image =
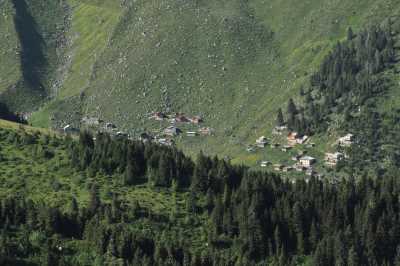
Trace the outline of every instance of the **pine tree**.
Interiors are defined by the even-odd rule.
[[[353,31],[351,27],[349,27],[347,31],[347,40],[350,41],[354,39],[354,35]]]
[[[346,251],[345,246],[343,240],[344,237],[341,231],[336,235],[335,240],[334,248],[335,254],[335,266],[345,266],[346,264]]]
[[[136,184],[137,180],[134,173],[134,168],[132,160],[128,160],[127,163],[127,165],[124,176],[124,184],[130,186]]]
[[[394,261],[394,266],[400,266],[400,245],[397,246],[396,255]]]
[[[358,266],[360,265],[360,261],[359,256],[354,247],[353,245],[348,252],[347,265],[350,266]]]
[[[208,189],[210,185],[209,174],[209,173],[211,166],[211,162],[209,158],[205,156],[201,151],[197,159],[194,170],[192,183],[190,188],[194,191],[205,193]]]
[[[297,108],[292,98],[290,98],[288,103],[287,112],[290,116],[290,114],[296,115],[298,112]]]
[[[285,123],[283,115],[282,110],[280,107],[277,112],[276,123],[277,126],[283,126]]]
[[[315,251],[313,258],[314,264],[312,265],[319,266],[323,266],[327,265],[327,259],[324,250],[324,243],[321,241],[318,245],[316,250]]]
[[[319,231],[314,220],[313,221],[311,225],[309,240],[311,247],[309,248],[313,249],[316,249],[319,241],[320,235]]]
[[[99,194],[98,188],[96,184],[93,184],[90,193],[90,197],[88,209],[90,215],[94,215],[98,208],[100,207],[101,203],[100,199]]]
[[[281,237],[281,235],[280,231],[279,226],[276,226],[274,233],[275,247],[275,251],[276,253],[282,248],[283,244]]]
[[[218,197],[216,201],[215,206],[211,215],[211,217],[212,223],[215,228],[215,231],[218,236],[222,231],[223,219],[223,213],[224,215],[223,209],[223,205],[222,201],[220,197]]]

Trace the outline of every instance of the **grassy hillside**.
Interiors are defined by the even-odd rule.
[[[356,31],[370,23],[379,22],[399,12],[400,6],[396,1],[327,0],[319,1],[249,1],[242,0],[228,1],[200,1],[184,2],[172,0],[164,1],[127,1],[123,8],[118,1],[70,0],[65,3],[70,21],[65,34],[67,41],[64,51],[65,59],[58,67],[59,78],[53,100],[33,115],[31,121],[34,125],[59,127],[69,122],[79,126],[79,118],[85,115],[95,116],[114,123],[121,129],[134,135],[146,130],[157,131],[169,124],[153,123],[147,119],[149,113],[155,111],[185,112],[190,115],[201,114],[205,119],[205,125],[215,129],[215,136],[204,139],[180,139],[177,144],[190,153],[196,153],[201,149],[207,152],[237,157],[238,162],[244,161],[253,164],[265,155],[259,154],[247,155],[244,150],[246,145],[253,142],[255,137],[269,134],[274,123],[276,110],[286,103],[288,97],[296,97],[299,90],[335,43],[345,37],[347,28],[351,26]]]
[[[69,123],[79,121],[81,114],[81,103],[79,95],[86,90],[89,85],[94,63],[102,55],[111,34],[120,17],[121,13],[120,7],[116,2],[87,0],[85,1],[69,0],[68,4],[70,12],[70,21],[66,37],[67,42],[65,50],[65,61],[59,70],[61,74],[59,82],[59,86],[49,104],[42,106],[38,112],[34,113],[31,119],[32,124],[44,127],[61,126],[66,119]]]
[[[21,76],[20,68],[19,53],[19,42],[17,36],[16,30],[14,26],[14,21],[15,11],[12,6],[11,1],[2,1],[0,4],[0,8],[1,12],[0,17],[0,35],[2,36],[2,40],[0,44],[0,63],[0,89],[2,92],[11,86],[15,85],[18,81]]]

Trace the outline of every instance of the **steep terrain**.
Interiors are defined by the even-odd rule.
[[[64,1],[16,1],[3,1],[3,19],[7,19],[7,23],[12,23],[12,30],[5,34],[6,40],[5,45],[9,44],[8,51],[11,51],[5,61],[5,70],[14,72],[8,76],[6,71],[1,73],[7,82],[1,88],[2,93],[1,98],[10,108],[19,111],[25,111],[34,110],[44,102],[47,97],[52,95],[54,89],[57,85],[57,68],[63,59],[63,48],[65,43],[64,34],[67,23],[66,19],[68,6],[66,6]]]
[[[253,163],[262,156],[258,154],[246,155],[245,146],[261,135],[268,135],[274,125],[276,110],[287,102],[290,97],[296,98],[300,89],[337,41],[343,39],[349,26],[356,31],[369,24],[380,23],[400,10],[397,1],[346,1],[342,0],[306,1],[247,1],[243,0],[227,1],[115,1],[69,0],[63,3],[62,15],[54,11],[49,19],[40,21],[42,16],[35,17],[35,7],[44,1],[29,1],[30,13],[38,26],[38,32],[46,42],[53,28],[39,25],[59,25],[60,18],[67,18],[60,32],[65,40],[58,64],[51,62],[57,78],[50,78],[50,74],[45,76],[47,94],[52,96],[52,100],[33,114],[31,122],[35,125],[60,127],[69,123],[78,126],[81,117],[86,115],[100,118],[114,123],[122,130],[136,135],[146,130],[157,131],[168,125],[149,121],[148,114],[155,111],[184,112],[190,115],[203,115],[206,125],[215,129],[215,136],[204,139],[180,139],[177,144],[191,153],[196,153],[201,149],[209,153],[239,157],[238,161]],[[11,20],[17,10],[7,1],[3,1],[9,13],[6,19],[8,27],[0,26],[2,31],[18,29],[18,20]],[[17,70],[1,85],[3,90],[24,78],[24,67],[19,75]],[[18,61],[18,56],[8,54],[9,65],[18,66],[9,60]],[[52,49],[44,49],[45,58],[52,58]],[[10,32],[10,46],[13,40],[18,43],[18,38]],[[54,5],[42,11],[50,13],[50,9],[60,10]]]

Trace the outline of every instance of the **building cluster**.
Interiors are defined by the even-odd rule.
[[[171,123],[191,123],[197,125],[204,122],[203,118],[200,116],[195,116],[189,117],[184,114],[185,113],[180,113],[166,114],[162,112],[154,112],[150,117],[150,119],[153,119],[157,121],[164,121],[168,120]]]
[[[195,131],[187,131],[186,134],[189,137],[194,137],[199,135],[204,136],[208,136],[212,135],[213,131],[211,128],[207,127],[203,127]],[[165,128],[163,132],[165,136],[175,137],[183,133],[183,131],[179,128],[175,126],[167,126],[169,127]]]
[[[325,154],[325,165],[329,167],[336,167],[339,162],[346,159],[346,154],[342,152],[334,152],[332,153],[328,152],[326,153]],[[347,148],[351,146],[354,142],[354,135],[349,133],[344,136],[339,138],[336,142],[337,146],[341,148]]]
[[[302,145],[306,149],[315,147],[315,144],[310,142],[310,137],[306,135],[302,135],[296,132],[288,132],[287,126],[280,126],[274,128],[272,132],[273,135],[286,136],[287,143],[284,145],[275,142],[271,143],[265,136],[261,136],[256,140],[256,144],[247,148],[247,150],[252,152],[257,148],[264,148],[267,144],[273,149],[279,149],[284,152],[288,152],[294,149],[295,146]],[[315,168],[318,160],[312,156],[306,155],[306,151],[301,151],[290,159],[295,162],[293,165],[275,164],[265,160],[260,162],[260,166],[264,168],[272,165],[273,169],[278,172],[288,172],[293,171],[302,172],[309,176],[315,176],[320,178],[324,175],[318,173]],[[346,159],[346,153],[336,151],[334,152],[329,152],[325,153],[324,162],[325,166],[333,168],[337,166],[340,161]],[[350,147],[354,142],[354,135],[349,133],[344,136],[339,138],[336,142],[336,145],[340,148]]]

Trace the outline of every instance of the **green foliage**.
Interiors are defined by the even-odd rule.
[[[175,149],[97,134],[95,142],[89,133],[83,131],[79,140],[57,138],[21,130],[0,129],[1,152],[5,158],[0,165],[2,174],[15,159],[21,168],[30,165],[32,174],[28,179],[18,179],[18,175],[26,176],[18,167],[15,174],[10,170],[7,181],[0,186],[0,223],[2,227],[0,238],[1,260],[14,265],[18,260],[24,265],[86,265],[94,262],[100,265],[120,265],[129,264],[152,265],[167,261],[178,265],[191,264],[208,265],[213,263],[225,265],[262,265],[267,262],[276,265],[373,265],[395,264],[397,259],[399,224],[397,213],[400,207],[397,200],[400,189],[397,175],[383,179],[342,180],[335,185],[312,178],[308,183],[301,181],[290,183],[271,173],[252,172],[248,168],[233,166],[225,161],[200,154],[195,164]],[[143,170],[131,171],[145,180],[151,175],[156,185],[149,188],[139,183],[126,183],[125,174],[129,164],[134,165],[143,159]],[[54,157],[31,160],[33,147],[43,148],[54,151]],[[184,187],[178,185],[180,179],[175,171],[178,161],[182,163],[178,170],[188,182]],[[57,161],[60,167],[51,171],[37,171],[37,166],[49,170]],[[85,176],[83,183],[74,184],[73,177],[79,175]],[[85,175],[85,168],[92,172],[92,177]],[[68,154],[66,160],[60,158]],[[64,178],[66,171],[70,176]],[[148,170],[154,166],[154,172]]]

